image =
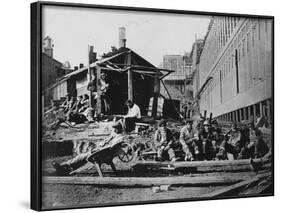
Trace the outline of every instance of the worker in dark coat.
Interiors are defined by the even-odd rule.
[[[263,138],[262,132],[257,128],[255,127],[254,123],[251,123],[249,127],[249,141],[247,145],[246,146],[248,156],[246,157],[253,158],[260,158],[267,154],[269,152],[269,148],[265,142]]]
[[[226,138],[222,143],[220,147],[220,149],[224,151],[225,153],[229,153],[232,154],[234,159],[238,159],[239,156],[241,156],[241,151],[243,151],[244,144],[242,140],[242,134],[240,130],[238,128],[236,123],[232,123],[230,131],[226,134],[228,135],[228,139]]]
[[[209,120],[205,120],[203,124],[203,128],[201,129],[200,129],[198,137],[199,137],[198,146],[199,152],[197,158],[200,160],[211,160],[213,159],[212,146],[212,141],[215,140],[210,127],[210,123]]]
[[[167,127],[166,121],[165,120],[161,120],[158,125],[158,128],[155,133],[154,140],[155,145],[157,149],[157,159],[161,161],[162,161],[167,157],[164,157],[168,155],[169,160],[172,161],[172,162],[176,160],[174,149],[175,147],[174,140],[171,132]]]

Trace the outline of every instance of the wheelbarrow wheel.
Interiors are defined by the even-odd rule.
[[[120,153],[118,154],[118,158],[123,162],[127,163],[133,160],[135,154],[134,151],[133,147],[128,143],[122,143]]]

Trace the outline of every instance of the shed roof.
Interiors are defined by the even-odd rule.
[[[154,75],[156,74],[161,76],[161,78],[175,71],[159,68],[153,65],[145,59],[132,50],[128,48],[121,48],[117,51],[111,56],[103,58],[91,64],[90,63],[90,68],[94,68],[98,66],[102,67],[102,69],[104,69],[114,71],[125,72],[129,69],[130,69],[134,72],[140,73],[146,75]],[[79,69],[64,76],[63,78],[69,78],[78,74],[88,71],[89,66],[85,66],[85,67]],[[131,55],[131,63],[130,65],[126,64],[126,56],[130,53]]]

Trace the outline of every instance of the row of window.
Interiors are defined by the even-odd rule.
[[[242,60],[250,50],[252,44],[252,48],[254,48],[256,44],[256,40],[260,40],[261,36],[260,35],[261,22],[257,22],[249,21],[247,23],[242,29],[238,36],[238,40],[240,37],[240,41],[239,44],[236,37],[236,40],[235,38],[234,45],[232,44],[230,48],[225,55],[218,66],[220,68],[216,70],[221,70],[221,78],[218,71],[216,72],[215,70],[216,75],[212,76],[214,77],[213,83],[215,87],[219,82],[220,77],[222,81],[230,72],[230,71],[234,70],[235,66],[235,59],[237,56],[238,68],[240,65]],[[258,36],[256,33],[256,29],[258,26]],[[237,46],[236,46],[238,42],[238,48]]]
[[[240,31],[237,37],[232,44],[219,63],[214,73],[213,78],[211,82],[203,93],[201,98],[209,108],[212,106],[211,90],[212,92],[215,87],[220,86],[222,80],[232,71],[236,70],[235,60],[237,56],[238,69],[241,65],[242,67],[242,62],[248,55],[257,44],[257,41],[259,41],[264,33],[261,33],[262,31],[266,33],[268,29],[269,22],[264,21],[260,20],[248,20]],[[222,94],[220,94],[220,100],[222,103]],[[239,93],[239,87],[237,91]]]

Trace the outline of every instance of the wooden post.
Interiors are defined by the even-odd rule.
[[[262,100],[259,104],[260,110],[260,116],[264,116],[264,110],[262,102]]]
[[[101,67],[98,65],[96,69],[96,75],[97,79],[96,82],[97,86],[96,84],[97,92],[98,96],[97,97],[96,112],[98,115],[101,114],[101,102],[100,91],[100,87],[98,81],[99,83],[101,72]]]
[[[248,111],[248,119],[251,119],[251,107],[249,106],[247,107]]]
[[[131,67],[128,71],[128,100],[132,100],[133,102],[133,85],[132,83],[133,81],[132,74],[133,76],[132,72]],[[131,65],[131,51],[130,51],[127,56],[127,61],[126,61],[129,66]]]
[[[257,108],[256,110],[256,104],[254,104],[253,107],[253,120],[256,121],[256,115],[257,117],[256,112]]]
[[[234,121],[237,122],[238,122],[238,114],[236,109],[233,113],[234,113]]]
[[[88,44],[88,84],[92,79],[90,67],[90,51],[92,46],[89,46]],[[90,107],[93,107],[92,93],[93,92],[89,91],[89,97]]]
[[[243,109],[244,119],[247,120],[250,118],[247,116],[247,110],[246,109],[248,108],[244,107]]]
[[[238,109],[239,113],[240,121],[244,120],[243,119],[243,115],[241,114],[243,114],[242,110],[244,109]]]
[[[267,100],[266,103],[267,117],[268,121],[272,120],[271,119],[271,104],[270,100]]]
[[[207,115],[207,110],[204,110],[204,119],[206,119]]]
[[[157,116],[158,103],[158,99],[160,92],[160,85],[159,74],[158,76],[159,71],[157,69],[156,73],[157,71],[157,74],[155,74],[154,79],[154,95],[153,99],[155,100],[153,100],[152,115],[153,117]]]

